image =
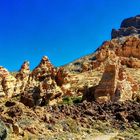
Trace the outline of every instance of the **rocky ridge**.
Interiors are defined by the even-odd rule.
[[[24,62],[19,71],[14,75],[10,73],[7,69],[0,67],[0,112],[1,110],[0,118],[6,125],[2,132],[2,137],[6,137],[8,130],[10,130],[13,137],[20,136],[20,138],[25,138],[26,134],[33,136],[37,136],[45,138],[45,136],[53,132],[57,134],[71,131],[70,125],[74,123],[73,129],[77,132],[80,131],[75,130],[76,126],[84,128],[89,128],[93,127],[93,123],[98,120],[103,121],[109,120],[114,127],[121,129],[122,123],[124,126],[132,127],[133,123],[136,122],[138,127],[140,122],[139,118],[140,104],[139,105],[140,97],[140,53],[139,22],[140,18],[137,16],[132,18],[124,20],[121,25],[121,29],[118,31],[112,31],[112,39],[103,43],[93,54],[84,57],[74,62],[59,68],[55,68],[51,63],[47,56],[44,56],[37,67],[32,72],[29,67],[29,62]],[[126,33],[130,27],[137,29],[137,32],[128,34]],[[66,123],[65,118],[69,118],[71,123]],[[60,125],[60,128],[52,127],[56,125]]]
[[[112,38],[115,38],[124,36],[128,36],[138,34],[140,34],[140,15],[136,15],[138,16],[128,18],[122,21],[120,28],[121,29],[115,30],[117,29],[113,29],[111,34]]]

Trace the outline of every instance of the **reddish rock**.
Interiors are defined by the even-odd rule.
[[[118,75],[118,70],[117,66],[113,65],[107,65],[105,69],[104,73],[101,80],[99,84],[95,90],[94,96],[95,100],[99,101],[100,103],[100,99],[102,103],[103,99],[105,101],[113,100],[114,95],[116,88],[117,84],[116,80]]]
[[[117,101],[122,101],[129,100],[133,100],[133,98],[137,93],[139,89],[138,83],[135,81],[133,79],[130,75],[131,74],[127,74],[124,68],[120,67],[122,65],[115,65],[108,64],[107,66],[106,64],[105,70],[101,79],[98,86],[94,87],[93,90],[89,91],[86,90],[86,91],[83,96],[83,99],[85,99],[89,101],[93,101],[95,100],[98,102]]]
[[[0,88],[1,87],[0,91],[1,90],[0,94],[2,94],[0,96],[5,96],[9,98],[12,97],[13,93],[14,95],[14,91],[16,80],[16,78],[9,73],[8,70],[4,69],[6,68],[0,67],[0,77],[1,81],[0,79],[1,84]]]
[[[26,85],[24,92],[21,97],[21,102],[30,107],[37,105],[54,104],[55,104],[60,101],[61,101],[63,93],[60,87],[59,86],[63,84],[65,81],[65,74],[63,70],[61,69],[60,68],[57,72],[56,70],[47,57],[43,57],[39,65],[33,70],[29,76],[28,81]]]
[[[69,77],[68,72],[65,71],[64,68],[60,67],[61,68],[58,68],[56,73],[55,80],[58,86],[62,86],[64,84],[68,83],[68,79]]]
[[[47,75],[48,76],[54,77],[55,75],[55,68],[54,67],[49,60],[47,56],[44,56],[41,61],[39,65],[33,70],[30,76],[32,78],[33,78],[38,81],[43,81]]]
[[[18,94],[23,93],[28,81],[30,72],[29,63],[28,61],[25,61],[21,67],[21,68],[17,74],[16,75],[16,81],[15,90],[15,94]]]

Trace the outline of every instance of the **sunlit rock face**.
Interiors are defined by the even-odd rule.
[[[9,73],[8,70],[2,67],[0,67],[0,84],[1,82],[0,89],[0,96],[3,96],[1,97],[5,96],[9,98],[12,97],[12,96],[14,92],[15,85],[16,81],[16,78]]]
[[[18,94],[23,93],[28,81],[30,72],[29,63],[28,61],[25,61],[21,67],[19,71],[16,75],[16,81],[15,90],[15,94]]]
[[[6,97],[10,98],[13,96],[20,95],[21,93],[21,102],[31,107],[32,106],[36,105],[55,104],[61,101],[63,95],[66,90],[63,85],[65,84],[66,85],[68,81],[68,73],[65,72],[63,68],[57,68],[59,69],[54,68],[54,67],[49,60],[48,57],[44,56],[41,61],[39,65],[32,71],[30,71],[29,64],[29,62],[25,61],[18,72],[17,72],[15,76],[11,75],[9,71],[2,67],[0,67],[0,97]]]
[[[133,79],[131,75],[126,73],[125,69],[123,68],[118,65],[107,64],[104,71],[103,75],[100,82],[98,86],[91,88],[92,89],[89,94],[88,92],[88,97],[84,95],[85,96],[84,99],[91,101],[95,101],[103,103],[104,102],[113,101],[120,101],[133,100],[133,98],[137,93],[139,89],[139,87],[138,83],[134,80]]]
[[[96,61],[93,63],[97,64],[96,63],[100,66],[107,58],[110,59],[114,58],[115,61],[115,54],[118,57],[121,62],[121,64],[131,68],[140,68],[140,38],[136,36],[127,36],[129,37],[125,37],[118,39],[113,39],[104,43],[103,44],[98,50],[96,56]]]
[[[21,97],[21,102],[22,102],[27,105],[31,107],[35,105],[40,105],[51,104],[49,105],[55,104],[61,101],[62,99],[63,92],[61,88],[61,87],[65,80],[64,80],[66,75],[61,71],[63,70],[56,70],[49,60],[48,57],[44,56],[41,61],[39,65],[30,73],[27,84],[26,83],[26,87],[24,91],[24,92]]]
[[[1,97],[2,95],[7,97],[9,98],[17,94],[19,94],[23,92],[28,80],[29,72],[30,74],[29,66],[29,62],[25,62],[22,66],[18,73],[17,72],[16,76],[14,76],[4,68],[2,67],[0,67],[0,75],[1,81],[0,79],[1,83],[0,85],[1,89]]]
[[[21,95],[21,102],[31,107],[38,105],[42,106],[43,105],[48,104],[52,105],[60,102],[64,96],[71,96],[80,95],[84,94],[83,99],[91,101],[105,102],[110,101],[119,101],[132,100],[134,95],[138,93],[139,89],[138,83],[132,78],[134,74],[129,75],[126,69],[139,70],[140,66],[140,43],[139,32],[134,34],[131,32],[128,37],[125,32],[131,31],[136,29],[138,31],[140,27],[140,16],[136,16],[136,17],[124,20],[121,25],[121,29],[119,29],[119,35],[115,36],[115,31],[111,40],[104,42],[96,51],[96,52],[88,56],[83,57],[72,63],[66,66],[55,68],[51,63],[47,56],[44,56],[37,67],[31,71],[29,67],[29,62],[25,61],[18,72],[13,74],[9,72],[4,68],[0,66],[0,97],[6,97],[10,98],[14,96]]]

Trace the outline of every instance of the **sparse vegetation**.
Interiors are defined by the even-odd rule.
[[[79,96],[75,97],[77,96],[73,97],[67,96],[63,98],[63,102],[60,104],[68,104],[68,105],[80,103],[82,101],[82,97],[80,96]]]

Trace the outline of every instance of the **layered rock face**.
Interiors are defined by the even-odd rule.
[[[126,37],[115,39],[110,40],[112,41],[107,41],[101,46],[97,52],[95,63],[95,64],[97,63],[99,65],[104,62],[107,58],[112,59],[114,57],[113,54],[113,53],[118,57],[121,62],[122,65],[126,65],[127,67],[134,68],[140,68],[140,38],[136,36],[129,36],[131,37]],[[93,66],[96,67],[96,66],[97,65]]]
[[[138,84],[133,79],[126,71],[127,68],[138,69],[140,68],[140,43],[139,32],[138,32],[134,34],[130,33],[128,37],[120,31],[122,28],[124,33],[129,28],[135,28],[139,31],[140,25],[140,16],[135,16],[137,17],[130,18],[123,21],[121,25],[121,29],[119,31],[119,35],[115,37],[111,40],[103,43],[100,48],[98,48],[94,54],[90,55],[90,57],[86,56],[75,62],[66,67],[55,68],[46,56],[43,57],[39,65],[32,71],[30,71],[29,66],[29,62],[24,62],[16,76],[11,75],[7,70],[0,66],[0,96],[9,98],[13,96],[21,94],[21,102],[31,107],[35,105],[55,104],[61,101],[63,96],[67,96],[80,95],[84,92],[84,98],[88,100],[95,100],[100,102],[121,100],[121,101],[133,99],[134,94],[138,92],[139,88]],[[70,72],[69,67],[75,67],[76,74]],[[100,77],[103,73],[102,78]]]
[[[139,88],[139,84],[133,79],[131,75],[127,73],[125,69],[120,65],[112,64],[107,64],[104,71],[103,75],[98,85],[94,87],[90,88],[90,90],[86,93],[84,94],[83,99],[84,100],[92,101],[96,101],[101,103],[111,101],[118,101],[133,100],[133,99],[138,92]]]
[[[121,24],[120,29],[117,30],[113,29],[111,34],[112,38],[115,38],[124,36],[128,36],[136,34],[140,34],[140,15],[136,15],[138,16],[133,17],[123,20]]]
[[[117,85],[117,81],[116,81],[118,73],[117,66],[113,65],[107,65],[105,69],[104,73],[101,80],[99,84],[95,90],[94,95],[94,99],[98,101],[104,101],[113,100],[113,98]]]
[[[103,71],[103,75],[98,85],[94,87],[90,88],[86,96],[84,92],[84,94],[83,98],[89,100],[87,101],[91,101],[95,100],[101,102],[112,101],[116,101],[133,100],[133,98],[139,91],[139,86],[138,82],[135,81],[137,80],[133,80],[132,76],[126,72],[126,68],[130,68],[139,70],[140,66],[140,40],[139,36],[140,26],[140,16],[135,16],[137,17],[130,18],[123,21],[121,25],[121,29],[112,32],[113,39],[109,41],[104,42],[98,50],[96,51],[95,56],[96,59],[93,60],[93,68],[98,70]],[[129,29],[134,29],[130,31],[132,32],[127,33]],[[135,29],[136,30],[135,34],[133,34]]]

